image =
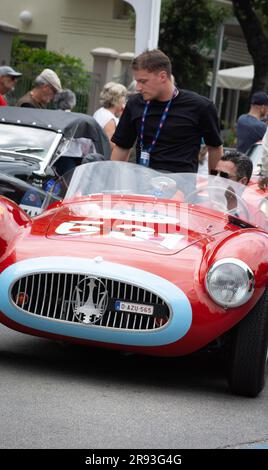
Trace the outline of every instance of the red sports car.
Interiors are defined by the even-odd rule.
[[[178,356],[213,347],[224,349],[228,358],[228,379],[232,392],[247,396],[256,396],[264,387],[268,337],[268,263],[267,202],[253,186],[247,187],[219,177],[205,177],[188,174],[164,174],[135,164],[107,161],[87,164],[76,168],[71,178],[63,177],[57,184],[57,199],[50,193],[43,204],[42,213],[32,218],[15,203],[4,197],[0,197],[0,287],[0,320],[6,326],[25,333],[97,346],[106,347],[159,356]]]

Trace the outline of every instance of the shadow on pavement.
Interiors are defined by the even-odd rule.
[[[175,358],[166,358],[135,355],[107,349],[96,348],[66,343],[61,343],[44,339],[21,335],[15,332],[16,338],[20,339],[16,342],[9,342],[8,347],[0,346],[0,365],[5,368],[20,367],[20,371],[25,370],[25,373],[37,373],[41,375],[57,375],[60,379],[83,380],[102,382],[111,381],[111,384],[120,384],[125,388],[139,385],[168,390],[176,389],[184,391],[198,391],[228,394],[228,386],[225,378],[224,363],[222,357],[217,354],[207,353],[197,353],[190,356]]]

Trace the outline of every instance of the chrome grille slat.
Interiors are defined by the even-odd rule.
[[[45,304],[45,300],[47,288],[47,274],[45,274],[45,280],[44,289],[43,298],[41,310],[40,316],[43,316],[44,308]]]
[[[31,306],[32,302],[34,289],[35,281],[35,275],[33,275],[32,278],[32,284],[30,297],[30,301],[28,307],[28,311],[30,311],[31,310]]]
[[[11,296],[13,303],[27,313],[45,317],[52,320],[64,321],[81,324],[87,327],[94,325],[95,327],[137,331],[149,331],[163,327],[169,321],[170,311],[165,301],[154,293],[140,286],[109,278],[91,276],[87,274],[48,272],[42,273],[32,273],[17,280],[11,290]],[[123,311],[114,309],[114,303],[117,300],[124,302],[149,304],[158,308],[157,317],[139,313]],[[105,290],[108,294],[108,298],[111,306],[101,313],[101,317],[97,316],[92,320],[90,310],[92,305],[94,318],[94,304],[96,308],[102,300]],[[89,320],[83,312],[83,305],[87,305]],[[95,285],[90,281],[95,280]],[[78,302],[78,307],[75,311]]]
[[[145,302],[146,298],[146,290],[144,290],[143,297],[143,302]]]
[[[58,302],[57,301],[59,293],[60,283],[60,274],[58,274],[57,289],[56,297],[55,302],[54,310],[53,314],[53,318],[57,317],[56,316]]]
[[[39,274],[38,277],[38,287],[36,299],[35,308],[33,313],[35,314],[37,309],[38,302],[40,290],[41,278],[41,274]]]
[[[47,315],[49,318],[50,313],[51,303],[52,301],[53,289],[54,273],[52,273],[51,278],[50,290],[49,297],[48,310]]]
[[[27,277],[25,283],[24,290],[24,294],[28,293],[27,292],[28,281],[29,277]],[[23,302],[21,308],[23,309],[25,304],[26,296],[27,295],[24,295]]]
[[[124,318],[123,314],[121,314],[120,324],[119,325],[119,329],[123,328],[122,327],[123,322]]]
[[[115,327],[118,314],[117,310],[114,314],[113,324],[112,327],[114,328]]]
[[[64,274],[64,281],[63,294],[61,303],[60,318],[61,319],[63,319],[64,313],[64,301],[66,290],[66,286],[67,274]],[[65,317],[66,319],[66,316]]]
[[[109,327],[109,323],[111,315],[112,312],[110,310],[109,312],[107,321],[106,326],[108,325]]]
[[[68,320],[71,306],[72,300],[73,283],[74,278],[74,274],[71,274],[71,283],[69,293],[68,304],[66,312],[66,320]]]
[[[127,318],[126,329],[128,329],[130,317],[130,314],[128,314]]]
[[[137,319],[137,315],[135,315],[134,318],[132,329],[135,329],[135,327]]]

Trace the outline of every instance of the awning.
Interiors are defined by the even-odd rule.
[[[225,69],[219,70],[218,74],[217,83],[217,87],[243,91],[248,91],[251,89],[254,76],[254,68],[253,64],[248,66],[244,66]],[[211,84],[212,75],[211,73],[208,79],[208,84],[212,85]]]

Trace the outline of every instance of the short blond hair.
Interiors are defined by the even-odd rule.
[[[109,108],[113,106],[119,105],[122,98],[126,98],[127,94],[127,90],[125,86],[119,83],[113,82],[109,82],[104,85],[104,86],[100,94],[100,104],[105,108]]]

